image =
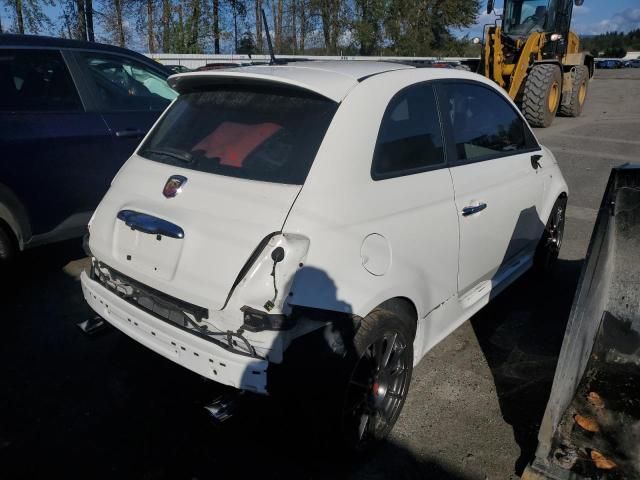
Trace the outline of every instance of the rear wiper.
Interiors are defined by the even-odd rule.
[[[175,159],[179,160],[183,162],[190,163],[193,161],[192,155],[187,152],[181,151],[176,149],[164,148],[165,149],[157,148],[146,148],[140,152],[145,153],[147,152],[152,154],[168,156]]]

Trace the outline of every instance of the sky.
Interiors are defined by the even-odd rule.
[[[574,6],[572,20],[572,30],[581,35],[594,35],[611,31],[627,31],[640,28],[640,0],[584,0],[584,4],[580,7]],[[486,14],[486,2],[483,2],[482,13],[474,27],[460,30],[461,35],[467,34],[471,37],[482,35],[482,25],[495,22],[495,14]],[[496,7],[501,7],[503,3],[501,0],[495,2]]]

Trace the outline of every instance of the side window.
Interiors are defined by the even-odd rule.
[[[443,115],[450,123],[458,159],[460,161],[470,161],[490,158],[537,147],[536,142],[527,125],[510,104],[498,93],[487,87],[477,84],[453,82],[442,84],[438,87],[440,92],[440,107]]]
[[[100,108],[106,111],[163,111],[178,94],[168,86],[165,77],[155,72],[141,63],[124,57],[113,55],[86,53],[81,56],[87,68],[100,104]]]
[[[0,52],[0,111],[74,111],[82,109],[80,100],[70,75],[59,51],[51,50],[2,50]]]
[[[427,84],[422,84],[410,87],[402,91],[393,98],[387,108],[383,117],[375,150],[372,168],[372,175],[374,179],[380,179],[412,173],[427,168],[445,164],[442,133],[438,115],[433,87]]]

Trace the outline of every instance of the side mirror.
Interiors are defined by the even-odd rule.
[[[494,9],[494,0],[488,0],[487,3],[487,14],[490,14]],[[576,2],[578,1],[580,0],[576,0]]]
[[[584,0],[576,0],[574,1],[575,5],[576,6],[582,6],[584,2]]]

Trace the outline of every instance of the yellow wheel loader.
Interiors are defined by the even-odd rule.
[[[503,10],[495,24],[485,27],[481,59],[477,71],[503,87],[520,107],[526,119],[533,127],[548,127],[558,113],[565,116],[576,117],[581,113],[587,94],[589,80],[593,76],[594,64],[592,55],[580,51],[579,37],[570,28],[573,5],[582,6],[583,0],[505,0]],[[491,13],[494,8],[493,0],[487,2],[487,12]]]

